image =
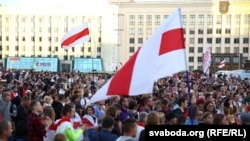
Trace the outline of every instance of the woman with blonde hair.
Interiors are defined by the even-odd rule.
[[[157,112],[152,111],[148,113],[146,120],[146,125],[159,125],[159,118],[157,114]],[[146,129],[142,130],[140,134],[139,141],[145,141],[145,136],[144,138],[145,134],[145,130]]]
[[[45,106],[43,109],[43,113],[42,117],[44,121],[52,123],[46,128],[46,136],[44,137],[44,141],[52,141],[55,134],[55,129],[53,129],[54,125],[53,127],[55,120],[55,113],[53,107],[49,106]]]
[[[159,125],[165,125],[166,124],[165,115],[165,114],[161,112],[157,112],[157,113],[159,120]]]

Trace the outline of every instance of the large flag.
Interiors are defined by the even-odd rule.
[[[225,58],[223,61],[222,60],[218,66],[218,68],[223,68],[225,65]]]
[[[132,96],[144,94],[148,94],[152,93],[153,89],[153,85],[155,81],[159,79],[187,69],[186,60],[185,47],[184,43],[183,30],[181,20],[181,11],[178,7],[178,9],[170,15],[167,19],[155,32],[142,46],[120,69],[105,85],[94,94],[90,100],[91,103],[106,99],[113,95]]]
[[[88,27],[86,23],[83,24],[71,30],[63,36],[62,40],[61,47],[65,49],[68,49],[72,47],[85,42],[89,40],[90,38],[89,31]]]
[[[209,45],[207,44],[206,43],[205,50],[203,60],[203,72],[209,74],[209,68],[211,64],[211,50]]]

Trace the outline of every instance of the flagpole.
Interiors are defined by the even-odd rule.
[[[192,103],[192,96],[190,92],[190,86],[189,73],[187,70],[186,73],[187,85],[188,89],[189,103],[189,110],[188,108],[189,113],[188,111],[191,122],[191,125],[193,125],[193,118]]]

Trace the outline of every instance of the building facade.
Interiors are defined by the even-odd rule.
[[[220,62],[225,59],[228,67],[224,69],[237,69],[242,67],[237,65],[243,64],[250,56],[249,52],[250,22],[250,0],[229,0],[225,1],[213,0],[155,0],[157,1],[149,0],[109,0],[110,4],[117,5],[119,8],[118,12],[119,12],[120,23],[118,23],[119,27],[120,42],[119,50],[120,48],[120,58],[122,62],[130,58],[136,50],[144,43],[161,23],[177,8],[181,8],[182,14],[182,21],[185,34],[185,41],[188,65],[190,70],[202,69],[203,51],[207,43],[211,46],[212,56],[212,63],[210,68],[212,71],[216,71]],[[175,61],[178,65],[178,60]]]

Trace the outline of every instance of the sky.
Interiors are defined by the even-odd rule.
[[[63,6],[72,6],[77,5],[77,6],[86,4],[86,3],[95,5],[95,4],[99,5],[106,4],[104,5],[108,4],[108,0],[0,0],[0,4],[4,5],[13,6],[41,6],[46,5]]]

